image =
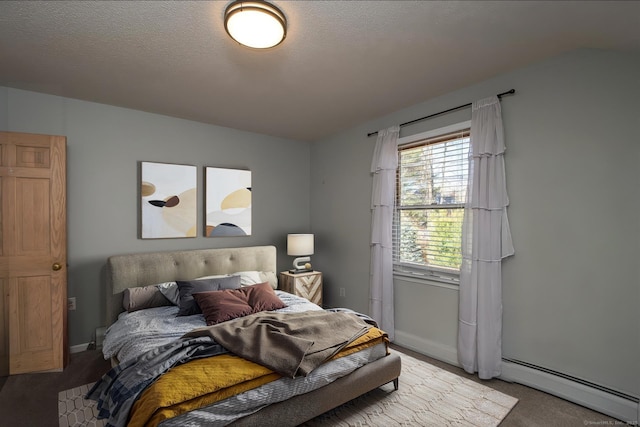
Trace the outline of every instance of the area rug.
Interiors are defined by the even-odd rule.
[[[399,390],[394,391],[392,383],[385,385],[305,423],[306,427],[326,426],[365,427],[418,426],[422,427],[439,426],[475,426],[482,427],[497,426],[517,403],[517,399],[399,352],[402,359],[402,370],[399,382]],[[96,420],[95,402],[83,399],[92,384],[60,392],[58,397],[59,419],[59,427],[88,426],[105,426],[105,420]]]
[[[84,399],[84,397],[93,385],[93,383],[59,392],[58,398],[59,427],[85,426],[94,427],[102,427],[106,425],[106,419],[97,420],[96,417],[98,412],[96,406],[96,401]]]
[[[351,427],[379,427],[404,426],[408,427],[473,426],[482,427],[497,426],[517,403],[518,399],[399,352],[395,352],[402,358],[402,369],[399,381],[399,388],[396,392],[391,384],[387,384],[305,423],[304,427],[330,426]]]

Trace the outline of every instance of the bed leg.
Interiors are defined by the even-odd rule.
[[[397,378],[393,380],[394,389],[396,392],[399,388],[399,378]]]

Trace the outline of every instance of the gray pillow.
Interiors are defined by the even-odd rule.
[[[179,295],[179,309],[178,316],[185,316],[202,313],[201,309],[197,304],[192,294],[198,292],[215,291],[227,289],[239,289],[241,286],[241,281],[239,276],[227,276],[229,277],[214,278],[201,280],[181,281],[176,281]]]
[[[161,293],[171,302],[175,305],[179,305],[179,297],[178,288],[176,282],[167,282],[162,284],[156,285]]]
[[[151,286],[128,288],[123,291],[123,308],[129,312],[133,312],[138,310],[156,307],[171,305],[172,303],[160,292],[159,287],[161,285],[151,285]]]

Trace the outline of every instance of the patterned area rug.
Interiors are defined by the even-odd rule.
[[[84,397],[94,383],[83,385],[83,386],[60,392],[58,393],[58,399],[59,427],[66,427],[79,426],[102,427],[106,425],[106,419],[97,421],[96,417],[98,412],[96,406],[96,402],[92,400],[86,400]]]
[[[402,359],[402,370],[399,390],[394,392],[392,384],[387,384],[322,415],[304,424],[308,427],[323,426],[365,427],[418,426],[428,427],[433,426],[497,426],[517,403],[517,399],[399,352]],[[92,384],[60,392],[58,399],[60,427],[85,426],[105,426],[105,420],[96,420],[95,402],[83,398]]]
[[[404,354],[398,352],[402,359],[402,370],[399,382],[399,390],[394,391],[392,384],[388,384],[359,397],[304,424],[305,427],[328,426],[353,427],[379,427],[404,426],[408,427],[473,426],[482,427],[497,426],[517,403],[517,399]]]

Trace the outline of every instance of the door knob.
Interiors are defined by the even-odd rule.
[[[52,266],[52,270],[54,271],[58,271],[62,269],[62,265],[59,263],[54,263]]]

